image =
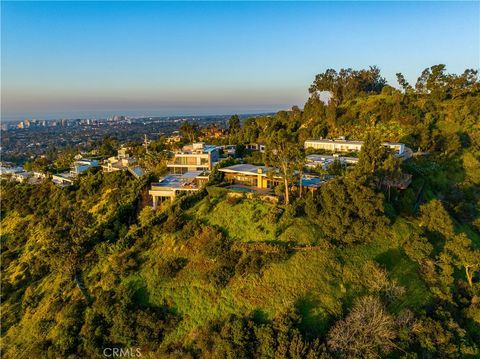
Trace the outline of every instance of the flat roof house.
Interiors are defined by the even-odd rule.
[[[259,188],[262,189],[269,188],[273,188],[278,185],[281,179],[277,174],[277,176],[273,175],[267,176],[268,172],[273,170],[271,168],[264,166],[258,166],[250,164],[238,164],[218,169],[219,171],[224,173],[224,178],[233,182],[236,183]]]
[[[223,149],[223,153],[229,156],[235,156],[236,152],[236,145],[226,145],[222,146],[219,146]]]
[[[343,164],[356,164],[359,159],[355,157],[349,157],[339,156],[338,154],[330,155],[321,155],[314,154],[305,156],[307,160],[306,163],[306,167],[312,168],[320,165],[323,169],[327,169],[336,160],[340,161]]]
[[[84,172],[93,167],[97,167],[100,165],[99,164],[98,160],[84,158],[86,159],[75,160],[72,166],[72,171],[76,174],[80,174]]]
[[[169,168],[170,172],[174,174],[182,174],[187,172],[212,170],[213,166],[219,159],[219,150],[217,146],[213,145],[207,145],[202,142],[198,142],[183,147],[181,151],[175,152],[173,159],[167,162],[167,168]]]
[[[306,140],[304,144],[305,149],[311,148],[325,150],[335,152],[360,152],[363,145],[363,141],[334,140],[328,139],[321,139],[317,140]],[[382,144],[387,147],[392,149],[399,155],[403,155],[406,146],[402,143],[388,142],[383,142]]]
[[[12,180],[21,183],[23,183],[29,180],[29,179],[32,175],[32,172],[27,171],[23,171],[21,172],[16,172],[12,174]]]
[[[67,187],[73,185],[75,178],[76,180],[76,176],[74,173],[70,172],[66,172],[64,173],[53,174],[52,176],[52,180],[54,184],[60,187]]]
[[[166,143],[168,144],[172,144],[180,142],[183,140],[183,136],[182,136],[176,131],[166,138]]]
[[[118,150],[117,156],[109,157],[107,160],[103,161],[102,168],[103,172],[110,173],[108,172],[124,171],[128,171],[137,178],[143,176],[144,172],[142,168],[136,164],[136,159],[128,154],[126,148],[122,148]]]
[[[262,153],[265,152],[266,146],[264,142],[259,142],[257,143],[252,143],[245,145],[245,148],[248,150],[254,151],[258,151]]]
[[[162,178],[156,183],[152,183],[149,193],[153,200],[153,208],[156,209],[157,205],[165,199],[174,200],[178,192],[194,192],[199,190],[208,182],[209,176],[203,171],[195,171],[191,172],[188,172],[181,175],[169,175]]]
[[[279,185],[282,181],[276,169],[264,166],[258,166],[250,164],[239,164],[230,166],[219,169],[219,171],[223,172],[226,180],[236,184],[240,184],[245,186],[254,187],[258,189],[272,189]],[[303,187],[313,190],[315,190],[326,181],[318,176],[304,175],[301,179],[301,183]],[[300,186],[300,180],[298,177],[294,185],[298,187]]]

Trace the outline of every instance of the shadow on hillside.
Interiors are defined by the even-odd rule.
[[[329,321],[327,313],[322,309],[320,299],[312,294],[308,294],[296,300],[295,307],[302,318],[299,328],[307,338],[325,337],[327,333],[329,325]]]

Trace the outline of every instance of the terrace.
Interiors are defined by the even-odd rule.
[[[204,171],[193,171],[178,175],[169,175],[162,178],[156,183],[152,183],[149,193],[152,197],[153,201],[153,208],[155,209],[158,203],[163,201],[165,199],[174,200],[178,192],[192,192],[200,190],[208,181],[208,174]]]

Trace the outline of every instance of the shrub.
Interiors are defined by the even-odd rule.
[[[357,301],[354,307],[346,318],[337,322],[332,328],[329,334],[328,343],[331,349],[347,357],[365,358],[374,357],[379,357],[383,353],[388,353],[391,349],[395,347],[394,340],[397,334],[395,330],[393,317],[387,313],[379,298],[368,296],[362,298]]]
[[[141,211],[138,216],[140,225],[141,226],[143,227],[149,224],[153,219],[155,215],[155,212],[152,207],[148,206],[145,206]]]
[[[242,202],[243,198],[243,195],[228,195],[227,198],[227,203],[233,206]]]
[[[235,267],[228,265],[221,265],[210,271],[207,275],[207,280],[211,283],[218,288],[222,288],[226,286],[230,280],[235,274]]]
[[[159,275],[166,278],[172,278],[176,276],[178,272],[179,272],[185,267],[188,262],[188,258],[179,257],[170,260],[160,265],[158,272]]]
[[[280,207],[276,206],[275,206],[271,208],[272,209],[268,212],[267,217],[268,221],[272,223],[277,223],[282,215],[283,211]]]
[[[254,251],[248,252],[243,255],[239,261],[236,266],[236,270],[239,274],[260,273],[261,270],[266,263],[267,262],[266,258],[266,254],[265,254],[260,251],[256,250]]]
[[[209,186],[207,187],[206,188],[206,192],[207,190],[209,196],[213,198],[222,197],[226,196],[226,195],[228,192],[228,190],[224,188],[215,186]]]
[[[178,213],[178,211],[170,211],[166,220],[163,224],[163,229],[168,233],[173,233],[181,229],[185,223],[185,219],[183,214],[182,213]]]

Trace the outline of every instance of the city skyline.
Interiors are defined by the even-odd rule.
[[[2,2],[2,120],[20,120],[24,118],[101,117],[117,114],[136,116],[198,115],[269,112],[303,105],[308,96],[307,90],[315,75],[329,68],[363,68],[376,64],[390,84],[396,86],[395,73],[401,72],[413,83],[423,69],[438,63],[446,63],[448,72],[459,73],[468,68],[479,68],[479,4],[475,2],[457,3],[396,3],[392,2],[360,3],[189,3],[127,2],[75,3],[30,3]]]

